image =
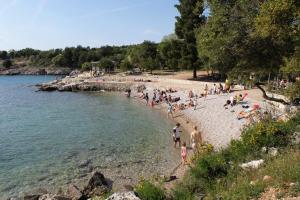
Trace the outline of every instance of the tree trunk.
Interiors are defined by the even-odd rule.
[[[196,66],[193,70],[193,78],[196,79],[197,77],[197,70]]]
[[[260,86],[264,84],[258,83],[254,84],[258,87],[257,88],[261,90],[263,94],[263,98],[267,100],[281,103],[285,105],[289,105],[290,104],[282,99],[280,99],[272,97],[267,96],[266,91]]]

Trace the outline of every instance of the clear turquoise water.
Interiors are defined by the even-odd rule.
[[[123,96],[109,93],[85,93],[35,92],[36,88],[30,85],[51,80],[55,77],[47,76],[0,76],[0,197],[20,195],[25,191],[29,191],[38,187],[52,189],[72,183],[80,184],[86,180],[89,173],[97,168],[114,181],[116,185],[122,183],[133,182],[141,176],[146,176],[152,173],[166,173],[179,162],[178,151],[173,149],[170,134],[173,123],[167,120],[162,114]],[[88,166],[79,166],[87,160],[91,160]]]

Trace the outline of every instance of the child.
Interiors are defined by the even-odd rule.
[[[181,154],[182,160],[182,164],[185,164],[186,163],[187,153],[186,142],[184,142],[181,148]]]

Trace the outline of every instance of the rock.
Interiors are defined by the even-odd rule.
[[[53,195],[53,200],[73,200],[71,198],[60,195],[55,195],[54,197]]]
[[[44,194],[46,195],[42,195],[41,198],[40,196],[38,200],[72,200],[71,198],[63,196],[58,195]]]
[[[39,196],[40,197],[42,196],[38,194],[28,194],[30,195],[25,195],[23,199],[26,200],[39,200]]]
[[[72,77],[77,75],[81,73],[80,72],[79,70],[74,70],[70,72],[69,76],[71,76]]]
[[[104,176],[101,172],[97,171],[95,172],[94,172],[92,176],[89,180],[87,185],[84,189],[84,191],[83,193],[88,197],[90,197],[94,195],[98,196],[102,195],[107,192],[109,191],[109,187],[107,182]]]
[[[126,191],[133,191],[134,189],[135,188],[131,185],[123,185],[123,187],[124,187]]]
[[[39,89],[39,90],[44,91],[53,91],[57,90],[57,86],[56,85],[48,84],[44,84],[40,86]]]
[[[88,160],[82,161],[78,166],[81,168],[87,167],[91,164],[91,160],[89,158]]]
[[[292,182],[288,185],[291,187],[295,186],[296,184]]]
[[[73,200],[82,200],[84,196],[83,195],[79,189],[78,188],[78,187],[72,184],[70,185],[69,186],[67,192],[67,196],[71,197],[72,199]]]
[[[264,153],[268,152],[267,151],[267,148],[266,147],[262,147],[261,151]]]
[[[48,194],[48,191],[42,188],[39,188],[35,190],[29,193],[30,194],[25,194],[23,198],[25,200],[39,200],[40,197],[44,195]]]
[[[294,145],[300,144],[300,131],[296,132],[293,134],[293,139],[292,144],[296,144]],[[299,131],[300,129],[299,124],[297,128]]]
[[[134,192],[130,191],[131,192],[115,193],[106,199],[107,200],[140,200],[140,198],[136,196]]]
[[[244,169],[256,169],[265,162],[263,161],[265,160],[261,159],[259,160],[254,160],[247,163],[240,164],[239,166],[243,168]]]
[[[269,149],[268,153],[272,156],[274,157],[278,155],[278,149],[273,147],[269,148]]]
[[[252,181],[251,180],[250,185],[254,185],[258,182],[256,181]]]
[[[267,175],[266,174],[263,178],[263,181],[268,182],[272,180],[272,177]]]

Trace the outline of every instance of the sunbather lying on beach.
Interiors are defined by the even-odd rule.
[[[259,109],[260,109],[260,106],[258,104],[254,104],[252,107],[240,112],[238,115],[237,119],[238,118],[239,121],[241,119],[250,117],[251,115],[252,114]]]
[[[171,88],[168,89],[165,91],[169,93],[174,93],[178,91]]]

